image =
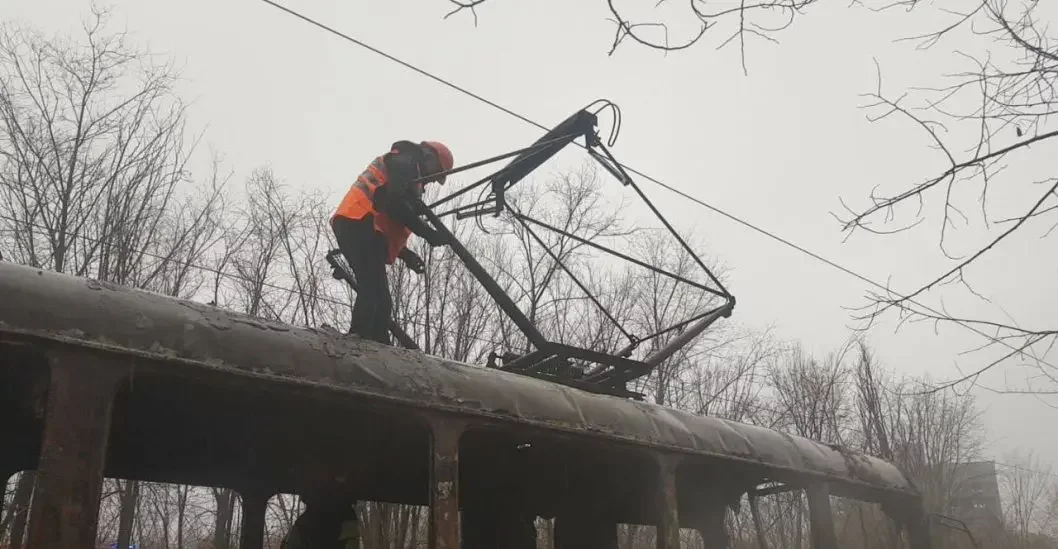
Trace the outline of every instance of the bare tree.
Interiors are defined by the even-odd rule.
[[[1014,549],[1028,549],[1034,546],[1035,538],[1040,535],[1053,533],[1058,525],[1058,510],[1055,506],[1055,499],[1058,495],[1058,486],[1052,468],[1030,453],[1019,453],[1009,456],[1001,466],[1001,488],[1004,497],[1005,533],[1004,546]]]
[[[278,494],[269,500],[267,508],[266,531],[265,541],[267,547],[278,547],[280,542],[292,528],[295,521],[304,508],[299,497],[293,494]]]
[[[20,474],[16,483],[16,487],[10,502],[7,507],[4,518],[5,525],[10,524],[10,534],[9,538],[11,549],[20,549],[24,542],[29,508],[29,504],[35,481],[35,471],[25,471]]]
[[[893,379],[879,374],[875,361],[866,344],[860,341],[855,394],[856,421],[861,429],[858,437],[862,450],[895,462],[922,493],[926,512],[958,518],[965,511],[961,507],[967,488],[967,466],[980,459],[983,446],[983,430],[973,396],[940,392],[924,392],[920,390],[933,384],[929,379]],[[965,534],[941,529],[938,533],[945,542],[965,543]],[[895,540],[893,532],[887,532],[882,539]]]
[[[108,32],[108,11],[93,8],[78,37],[47,38],[33,29],[8,22],[0,26],[0,213],[0,246],[6,248],[8,260],[184,297],[194,294],[201,279],[190,268],[215,242],[224,181],[214,164],[213,178],[199,189],[193,188],[188,165],[195,143],[184,134],[185,108],[172,89],[176,76],[171,66],[160,62],[152,52],[133,46],[125,32]],[[139,484],[130,480],[122,485],[121,511],[117,539],[127,544],[133,533]],[[16,496],[15,508],[24,508],[32,491],[26,486]],[[25,523],[16,513],[12,530],[19,538]],[[30,472],[22,477],[31,487],[33,476]]]
[[[421,277],[400,266],[390,270],[389,279],[394,301],[394,316],[398,324],[419,343],[426,353],[463,362],[481,363],[499,344],[495,335],[500,318],[500,311],[480,283],[470,275],[461,261],[449,247],[432,248],[420,238],[412,237],[408,244],[425,260],[427,270]],[[455,222],[450,224],[453,234],[484,263],[489,263],[493,257],[490,253],[496,250],[489,241],[490,235],[483,235],[469,222]],[[437,191],[431,188],[431,195]]]
[[[653,270],[629,267],[633,296],[629,308],[631,328],[647,342],[642,355],[648,356],[662,349],[682,334],[684,327],[679,324],[722,304],[717,296],[692,287]],[[723,323],[717,323],[707,332],[664,361],[648,376],[638,381],[636,385],[650,391],[655,402],[685,408],[705,404],[700,400],[703,381],[722,375],[716,368],[725,370],[724,374],[737,374],[726,381],[736,383],[753,369],[740,368],[730,369],[716,360],[742,336]],[[701,269],[693,258],[677,246],[671,236],[659,230],[642,230],[630,236],[633,256],[644,260],[649,265],[689,280],[702,279]],[[725,270],[710,258],[710,268],[720,280],[726,278]]]
[[[774,35],[790,26],[795,18],[816,2],[816,0],[746,0],[718,7],[701,0],[691,0],[667,11],[659,17],[651,17],[645,12],[650,11],[649,7],[630,16],[628,12],[636,11],[626,7],[618,7],[616,0],[604,0],[610,16],[608,20],[616,27],[608,54],[613,55],[622,43],[629,40],[639,45],[662,51],[684,50],[702,42],[709,36],[717,35],[717,49],[722,49],[732,44],[738,44],[745,73],[747,38],[776,43]],[[453,6],[445,18],[464,11],[471,13],[476,24],[478,20],[477,9],[484,4],[500,3],[499,0],[445,0]],[[652,3],[653,10],[664,11],[675,3],[663,1]],[[669,35],[672,26],[679,27],[675,37]]]
[[[140,483],[134,480],[127,480],[119,483],[121,493],[120,500],[120,514],[117,541],[118,547],[123,548],[129,547],[132,539],[135,518],[139,501],[139,495]]]
[[[972,400],[958,396],[929,394],[912,396],[904,402],[897,403],[896,409],[890,411],[892,427],[897,439],[896,458],[908,473],[919,480],[921,488],[925,492],[927,505],[933,504],[938,511],[943,513],[948,511],[945,502],[950,502],[952,494],[959,489],[957,476],[951,468],[954,464],[969,462],[980,458],[982,437],[979,414]]]
[[[847,343],[820,361],[798,345],[792,345],[778,354],[777,359],[768,364],[767,381],[773,395],[771,426],[807,438],[842,445],[847,438],[850,415],[847,385],[849,374],[847,362],[852,343]],[[800,548],[807,540],[808,524],[806,501],[800,490],[775,495],[760,501],[761,517],[772,526],[765,534],[771,546]]]
[[[412,505],[400,505],[372,502],[361,502],[358,509],[363,535],[363,545],[365,549],[415,549],[425,537],[426,521],[426,508]]]
[[[171,92],[175,76],[170,66],[157,64],[151,52],[131,47],[124,33],[106,33],[108,13],[95,9],[84,25],[80,43],[64,37],[48,40],[34,30],[6,23],[0,31],[0,162],[0,203],[7,214],[4,224],[14,233],[15,255],[29,264],[80,275],[106,272],[110,280],[134,284],[132,273],[158,228],[166,210],[175,205],[180,185],[186,180],[190,149],[184,135],[184,107]]]
[[[6,543],[8,537],[9,529],[13,520],[15,512],[14,501],[15,501],[14,492],[17,488],[17,484],[21,479],[23,473],[19,472],[5,480],[3,487],[2,497],[0,497],[0,543]]]
[[[769,373],[769,382],[774,390],[779,412],[791,431],[803,437],[826,442],[843,443],[847,438],[847,428],[851,413],[848,407],[847,385],[849,374],[846,361],[853,346],[849,343],[819,362],[797,344],[787,351],[786,358],[775,363]]]
[[[516,302],[546,336],[574,343],[575,337],[569,323],[579,316],[570,316],[574,312],[583,313],[592,306],[586,292],[579,289],[573,279],[583,280],[590,271],[592,256],[583,244],[568,236],[520,221],[516,215],[504,218],[493,232],[497,247],[490,261],[498,271],[498,280]],[[590,164],[584,164],[578,170],[539,182],[531,181],[520,183],[508,200],[516,212],[544,222],[565,232],[593,241],[625,237],[632,232],[621,226],[618,214],[621,205],[607,198],[598,170]],[[519,339],[503,342],[513,347],[523,339]]]
[[[234,490],[223,488],[213,488],[212,492],[215,500],[215,519],[213,531],[213,549],[229,549],[236,534],[235,530],[238,524],[236,518],[237,504],[240,498]]]
[[[883,235],[931,226],[939,227],[939,248],[951,266],[909,292],[884,291],[871,293],[871,306],[863,310],[862,318],[869,321],[888,311],[897,311],[903,319],[963,325],[990,339],[984,347],[997,347],[1003,356],[957,381],[975,381],[982,372],[1015,359],[1034,364],[1053,387],[1056,380],[1054,366],[1044,358],[1058,339],[1058,326],[1028,327],[1004,315],[984,319],[926,306],[919,299],[955,283],[983,298],[970,282],[970,276],[982,258],[1009,244],[1015,232],[1048,236],[1058,220],[1058,181],[1045,164],[1034,170],[1032,158],[1052,156],[1058,133],[1050,116],[1056,112],[1055,84],[1058,73],[1058,52],[1036,14],[1040,6],[1035,2],[1009,2],[1005,0],[985,0],[972,3],[967,11],[953,15],[952,24],[936,32],[916,37],[921,48],[934,48],[946,37],[971,37],[1000,45],[998,51],[986,47],[981,54],[959,52],[968,69],[951,77],[949,84],[894,98],[883,90],[880,74],[877,91],[871,94],[871,120],[899,117],[918,127],[942,160],[944,168],[890,194],[871,196],[866,206],[848,208],[843,220],[846,231],[862,230]],[[959,251],[960,243],[952,241],[959,230],[968,228],[980,234],[965,251]],[[1015,390],[1049,390],[1026,385]],[[897,2],[910,8],[913,2]]]
[[[196,492],[201,492],[202,489],[184,485],[147,482],[138,482],[139,491],[137,517],[135,524],[135,539],[140,545],[168,549],[183,549],[189,546],[187,539],[193,539],[197,543],[201,534],[193,531],[196,513],[194,508]]]
[[[735,326],[719,330],[724,336],[705,341],[699,344],[707,349],[693,363],[691,370],[686,376],[686,394],[684,408],[695,413],[761,425],[774,425],[774,414],[769,411],[764,401],[766,385],[764,381],[769,366],[781,357],[781,349],[774,339],[770,330],[756,332],[744,327]]]
[[[880,379],[873,352],[862,338],[855,342],[859,352],[855,371],[856,399],[856,406],[861,437],[862,450],[871,455],[875,455],[891,461],[895,458],[887,417],[887,379]]]

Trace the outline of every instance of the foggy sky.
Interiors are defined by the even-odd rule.
[[[897,94],[909,86],[939,84],[938,75],[959,68],[950,51],[970,44],[943,44],[929,53],[892,39],[935,27],[938,18],[900,11],[881,15],[835,3],[817,5],[779,37],[779,46],[756,40],[747,46],[749,76],[743,76],[736,49],[717,51],[710,45],[668,55],[629,44],[606,56],[614,32],[603,0],[496,0],[481,10],[477,28],[468,13],[442,21],[449,5],[441,0],[288,0],[287,5],[544,124],[553,125],[592,100],[606,97],[621,106],[624,124],[614,152],[622,162],[876,280],[910,290],[950,267],[938,249],[936,226],[893,237],[856,235],[847,243],[831,213],[842,211],[837,198],[861,206],[871,188],[898,189],[944,168],[943,159],[928,148],[921,132],[908,122],[868,123],[859,107],[877,84],[874,59],[881,64],[886,89]],[[191,104],[190,120],[240,177],[265,164],[292,186],[325,189],[337,200],[365,163],[398,139],[438,139],[450,144],[460,164],[529,145],[541,131],[254,0],[121,0],[113,3],[116,23],[125,25],[136,42],[176,57],[185,77],[178,90]],[[642,180],[643,188],[673,221],[705,237],[709,252],[731,269],[729,288],[739,299],[732,321],[759,328],[774,325],[780,335],[821,354],[838,347],[848,335],[849,307],[862,304],[866,284]],[[974,287],[999,305],[984,303],[955,288],[927,294],[921,301],[976,317],[1010,316],[1030,326],[1053,326],[1058,303],[1058,262],[1053,242],[1038,239],[1048,227],[1031,225],[972,271]],[[986,364],[996,352],[961,354],[984,340],[958,327],[896,326],[891,320],[873,329],[869,337],[884,367],[902,373],[947,378]],[[997,396],[977,389],[989,431],[989,455],[1002,461],[1012,448],[1031,449],[1058,466],[1058,437],[1053,436],[1057,410],[1030,396]],[[74,30],[89,4],[75,0],[5,0],[0,19],[20,18],[49,33]],[[1009,367],[986,376],[981,382],[1000,388],[1024,375]],[[1046,152],[1038,149],[1015,169],[1027,177],[1042,168]],[[1011,213],[1022,207],[1024,195],[1009,195]],[[980,241],[956,238],[964,253]]]

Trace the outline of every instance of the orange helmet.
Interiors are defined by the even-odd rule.
[[[452,153],[448,147],[441,142],[433,141],[425,141],[421,144],[430,148],[437,154],[441,164],[442,171],[446,171],[451,170],[454,166],[454,159]],[[443,176],[437,181],[441,184],[445,184],[446,176]]]

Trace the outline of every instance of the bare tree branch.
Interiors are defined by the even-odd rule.
[[[608,20],[615,25],[615,31],[607,54],[612,56],[621,44],[629,40],[640,46],[664,52],[686,50],[702,42],[708,32],[716,27],[730,27],[731,31],[724,31],[724,37],[717,47],[718,51],[737,40],[744,73],[748,73],[746,59],[747,36],[761,39],[770,42],[776,42],[773,35],[791,26],[797,16],[818,0],[739,0],[737,6],[714,11],[708,8],[705,0],[686,0],[686,10],[683,17],[697,28],[687,37],[674,41],[670,39],[669,22],[643,22],[626,16],[624,9],[618,6],[616,0],[605,0],[609,15]],[[454,8],[443,17],[446,19],[462,11],[470,11],[477,26],[478,22],[477,8],[490,0],[445,0]],[[655,3],[655,9],[669,2],[661,0]],[[655,35],[651,30],[660,31],[660,38]]]

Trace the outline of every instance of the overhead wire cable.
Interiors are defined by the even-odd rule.
[[[837,270],[904,300],[938,316],[944,316],[943,312],[893,290],[885,285],[829,259],[738,216],[678,189],[631,166],[618,162],[619,166],[673,193],[758,233],[778,242]],[[548,127],[528,117],[417,66],[299,12],[286,7],[272,0],[258,0],[289,15],[370,51],[408,69],[539,129],[550,131]],[[962,320],[954,318],[950,321],[1014,352],[1007,357],[1017,355],[1030,356],[1028,350],[1035,342],[1017,347]],[[960,379],[970,379],[995,366],[998,360]],[[1031,356],[1032,360],[1055,369],[1058,367],[1039,357]],[[614,109],[616,119],[620,120],[619,110]]]

